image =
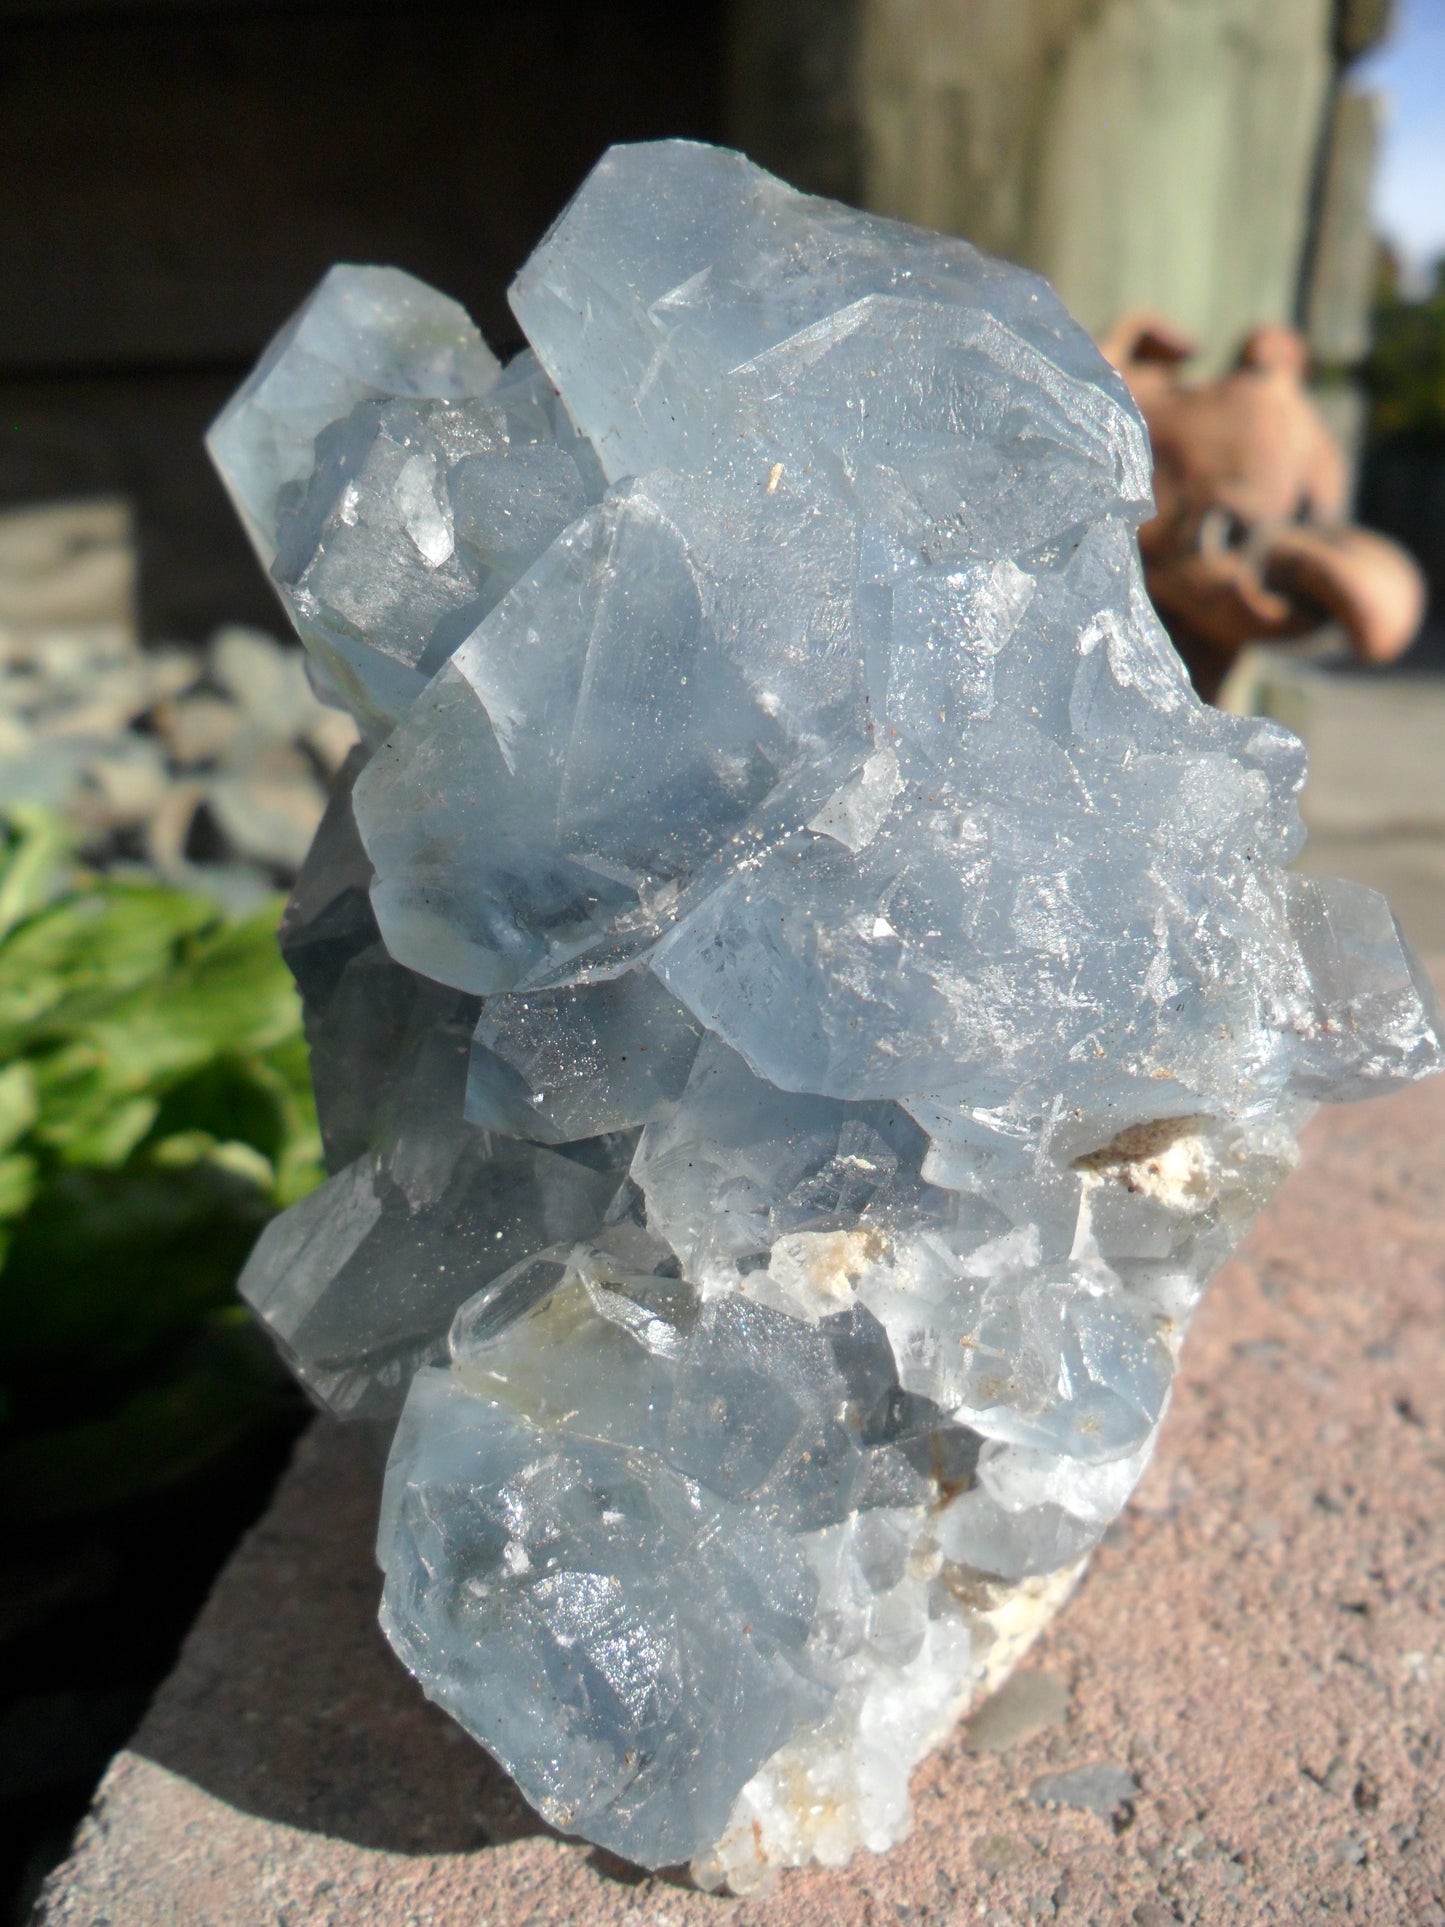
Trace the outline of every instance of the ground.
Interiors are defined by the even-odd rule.
[[[539,1927],[580,1920],[601,1927],[990,1927],[1318,1922],[1338,1917],[1402,1927],[1445,1927],[1445,1546],[1438,1529],[1445,1487],[1445,1078],[1384,1101],[1322,1112],[1305,1136],[1305,1161],[1204,1301],[1158,1454],[1138,1496],[1097,1554],[1082,1589],[1000,1697],[914,1776],[914,1835],[887,1857],[860,1856],[847,1870],[788,1873],[767,1896],[732,1901],[645,1876],[543,1830],[481,1753],[419,1696],[374,1627],[378,1578],[371,1560],[376,1475],[359,1438],[319,1424],[305,1440],[270,1512],[236,1553],[143,1726],[106,1775],[72,1858],[51,1880],[37,1918],[44,1927]]]

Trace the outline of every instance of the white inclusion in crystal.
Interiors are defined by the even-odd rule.
[[[455,551],[455,535],[450,507],[439,488],[439,477],[435,459],[419,453],[406,461],[398,476],[397,491],[403,524],[425,563],[434,570],[448,560]]]
[[[703,1883],[755,1889],[775,1868],[887,1848],[909,1828],[908,1774],[976,1694],[996,1686],[1074,1583],[1155,1449],[1188,1321],[1205,1285],[1289,1168],[1312,1104],[1389,1089],[1441,1066],[1441,1018],[1430,986],[1375,892],[1295,874],[1304,752],[1280,726],[1201,705],[1146,597],[1135,530],[1150,508],[1148,438],[1123,384],[1041,281],[955,241],[799,194],[733,153],[668,141],[608,152],[519,275],[511,300],[531,345],[501,373],[455,305],[388,270],[335,270],[218,422],[211,446],[323,681],[356,709],[365,739],[292,897],[282,941],[301,987],[331,1179],[262,1234],[242,1289],[307,1387],[334,1412],[396,1421],[379,1538],[386,1636],[427,1692],[498,1757],[549,1822],[654,1868],[688,1859]]]
[[[882,1852],[907,1834],[910,1817],[908,1779],[913,1764],[948,1735],[966,1701],[971,1658],[970,1634],[960,1620],[925,1619],[916,1656],[903,1663],[862,1662],[842,1686],[829,1719],[807,1728],[771,1758],[741,1791],[722,1839],[693,1868],[701,1883],[744,1892],[761,1883],[775,1866],[813,1861],[843,1867],[860,1847]]]

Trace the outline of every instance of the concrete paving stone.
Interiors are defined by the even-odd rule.
[[[1299,867],[1314,874],[1345,876],[1385,892],[1408,936],[1424,954],[1445,954],[1445,675],[1405,671],[1376,676],[1330,672],[1327,666],[1281,647],[1264,646],[1244,651],[1221,695],[1226,708],[1270,715],[1300,735],[1309,752],[1309,778],[1301,803],[1309,837]]]
[[[1266,689],[1268,712],[1304,737],[1310,756],[1310,778],[1300,803],[1310,833],[1337,836],[1414,832],[1445,838],[1445,677],[1401,676],[1370,678],[1301,672]]]
[[[1445,953],[1445,831],[1381,832],[1353,835],[1311,834],[1298,867],[1314,875],[1346,877],[1384,892],[1406,934],[1421,954]],[[1445,770],[1445,730],[1442,726],[1438,753]]]
[[[1157,1456],[1134,1502],[1099,1550],[1080,1592],[1024,1665],[1066,1689],[1066,1715],[999,1751],[973,1749],[967,1729],[916,1773],[914,1834],[887,1857],[859,1856],[847,1870],[785,1873],[766,1896],[706,1896],[549,1833],[485,1756],[421,1695],[380,1640],[372,1547],[378,1472],[360,1437],[319,1422],[303,1440],[270,1510],[235,1554],[138,1733],[105,1775],[69,1860],[46,1885],[38,1927],[555,1927],[993,1927],[1328,1922],[1445,1926],[1445,1078],[1377,1103],[1323,1111],[1306,1132],[1304,1163],[1205,1298]],[[1138,1783],[1128,1800],[1037,1804],[1038,1788],[1092,1767]]]

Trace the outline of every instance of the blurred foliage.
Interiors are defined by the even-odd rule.
[[[1374,323],[1374,346],[1364,374],[1372,397],[1372,428],[1376,436],[1400,438],[1445,449],[1445,259],[1436,264],[1433,287],[1420,298],[1410,298],[1400,292],[1397,276],[1387,268],[1381,279]]]
[[[0,1513],[16,1519],[60,1518],[164,1488],[224,1459],[260,1431],[292,1422],[297,1394],[235,1297],[234,1280],[261,1225],[324,1175],[298,1000],[275,943],[279,904],[235,922],[208,898],[151,883],[74,872],[63,828],[41,810],[16,805],[0,825]]]

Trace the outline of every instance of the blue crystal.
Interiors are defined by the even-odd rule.
[[[1219,714],[1198,702],[1145,595],[1134,530],[1149,508],[1148,440],[1125,389],[1043,282],[954,241],[798,194],[734,154],[676,141],[611,150],[520,273],[511,299],[531,346],[501,371],[455,304],[390,269],[334,269],[212,430],[211,447],[326,689],[354,709],[364,735],[292,899],[282,941],[303,992],[331,1180],[265,1231],[241,1287],[319,1403],[396,1425],[380,1537],[387,1637],[427,1690],[502,1761],[548,1820],[652,1867],[690,1858],[699,1879],[746,1889],[775,1866],[887,1846],[908,1828],[907,1773],[1055,1607],[1149,1462],[1189,1316],[1205,1283],[1292,1163],[1311,1103],[1379,1092],[1441,1067],[1441,1013],[1381,897],[1295,874],[1303,751],[1275,724]]]

